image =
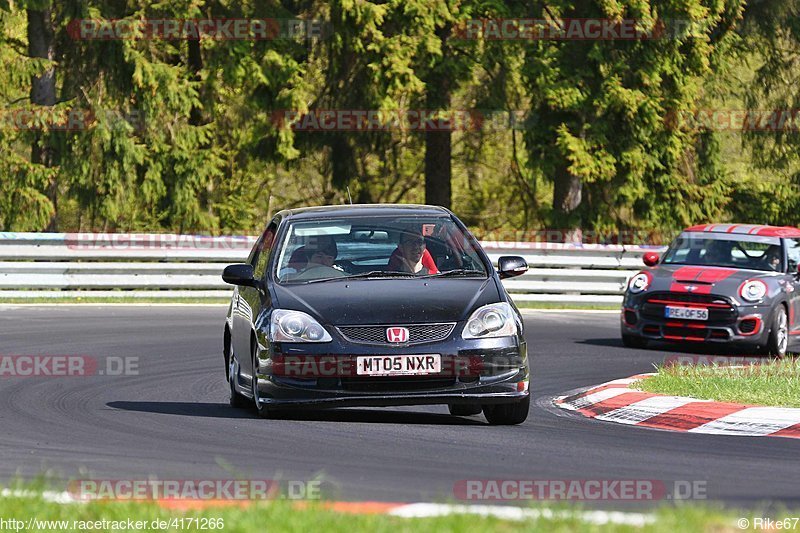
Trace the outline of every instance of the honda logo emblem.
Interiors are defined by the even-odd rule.
[[[409,337],[409,330],[404,327],[392,327],[386,329],[386,337],[389,342],[396,343],[400,343],[407,342]]]

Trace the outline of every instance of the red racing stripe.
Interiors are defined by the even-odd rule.
[[[737,270],[728,268],[710,267],[685,266],[676,270],[673,274],[673,279],[680,282],[693,282],[712,283],[726,279],[737,272]]]
[[[680,281],[685,281],[690,282],[695,281],[697,277],[704,269],[704,267],[690,266],[683,266],[676,270],[673,274],[673,279]]]
[[[714,283],[725,279],[737,272],[733,269],[713,268],[715,269],[708,269],[701,272],[697,277],[696,281],[700,282],[709,283]]]

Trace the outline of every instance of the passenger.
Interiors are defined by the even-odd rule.
[[[393,251],[388,264],[388,270],[392,271],[409,272],[421,275],[440,273],[433,259],[427,249],[425,239],[419,229],[413,228],[409,228],[402,231],[400,235],[399,246]]]

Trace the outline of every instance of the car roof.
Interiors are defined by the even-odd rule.
[[[445,208],[438,206],[411,204],[347,204],[345,205],[333,205],[297,208],[284,210],[277,214],[288,218],[297,219],[309,219],[336,216],[379,216],[384,215],[407,216],[448,216],[452,214]]]
[[[685,229],[684,232],[702,232],[717,233],[738,234],[789,238],[794,237],[800,237],[800,229],[788,226],[778,226],[745,224],[706,224],[693,226]]]

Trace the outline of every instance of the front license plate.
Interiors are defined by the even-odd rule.
[[[698,308],[677,307],[667,306],[665,309],[665,316],[668,318],[672,318],[688,320],[699,320],[704,321],[708,320],[708,309]]]
[[[357,375],[378,376],[428,375],[441,372],[441,356],[437,354],[427,354],[423,355],[398,355],[376,356],[360,356],[356,358],[356,367]]]

